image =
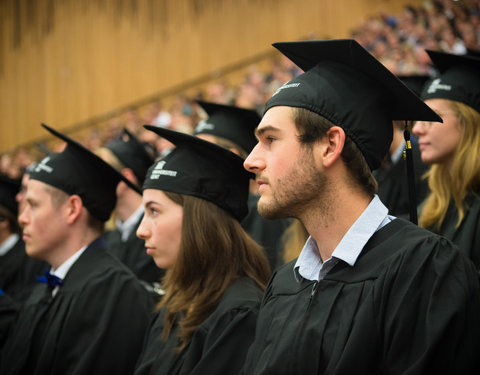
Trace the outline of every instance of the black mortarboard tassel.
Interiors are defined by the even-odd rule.
[[[410,137],[410,133],[407,120],[405,122],[405,127],[403,132],[405,143],[405,149],[403,155],[406,165],[406,170],[407,178],[405,182],[407,185],[409,200],[409,211],[410,221],[415,224],[418,224],[416,189],[415,185],[414,162],[412,152],[412,143]],[[397,77],[417,95],[420,95],[426,83],[430,79],[430,75],[403,75]]]
[[[7,209],[12,214],[16,216],[18,213],[18,206],[16,200],[16,195],[20,189],[20,181],[12,179],[6,176],[0,174],[0,205]]]
[[[121,139],[114,141],[107,145],[107,146],[122,163],[126,167],[132,170],[139,182],[140,187],[142,185],[148,169],[154,161],[154,156],[149,151],[144,144],[143,144],[132,134],[126,129],[124,129],[124,134]]]
[[[224,148],[196,137],[166,129],[145,124],[145,128],[152,131],[171,142],[177,147],[165,157],[153,165],[148,172],[142,189],[155,189],[202,198],[215,204],[228,212],[239,221],[247,215],[248,211],[247,201],[249,190],[249,180],[254,176],[243,168],[243,159],[237,155]]]
[[[256,111],[237,107],[208,102],[197,100],[197,103],[204,109],[209,119],[200,121],[194,130],[194,134],[209,134],[224,138],[236,144],[249,154],[257,142],[254,135],[254,131],[261,119],[259,115]]]
[[[353,39],[342,39],[338,40],[286,42],[272,44],[305,72],[279,88],[267,102],[265,111],[274,106],[286,106],[306,108],[322,116],[333,123],[343,128],[345,132],[356,143],[372,170],[379,167],[389,148],[392,138],[392,120],[408,120],[443,121],[434,112],[394,75],[371,55]]]
[[[446,99],[460,102],[466,104],[480,113],[480,58],[467,55],[457,55],[444,52],[426,50],[436,68],[440,74],[425,86],[421,96],[424,100],[436,98]]]
[[[66,142],[68,146],[60,153],[52,153],[39,162],[30,174],[30,179],[38,180],[61,190],[70,195],[76,194],[80,196],[84,205],[92,216],[104,222],[109,218],[116,204],[116,187],[121,180],[140,194],[138,188],[102,159],[69,137],[44,124],[41,125],[55,136]]]

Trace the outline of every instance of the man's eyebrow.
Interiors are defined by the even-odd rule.
[[[276,132],[280,130],[274,126],[268,125],[261,128],[256,128],[255,131],[255,136],[258,138],[264,133],[267,131],[274,131]]]

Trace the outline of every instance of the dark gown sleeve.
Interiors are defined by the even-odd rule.
[[[201,328],[195,333],[184,357],[183,365],[180,374],[185,375],[189,374],[192,375],[239,374],[242,367],[249,347],[254,338],[255,326],[258,311],[255,307],[254,308],[242,309],[231,310],[216,319],[211,329],[207,330]]]
[[[304,281],[296,283],[291,263],[279,269],[273,276],[260,309],[256,330],[256,337],[248,353],[243,374],[300,374],[304,375],[323,374],[407,374],[411,375],[436,374],[480,374],[478,350],[480,346],[480,292],[479,277],[474,265],[458,248],[446,239],[428,232],[398,218],[377,232],[368,242],[354,266],[341,262],[320,282]]]
[[[439,240],[432,236],[420,245],[425,249],[431,249],[421,252],[417,248],[390,263],[377,280],[372,292],[374,303],[370,309],[365,309],[357,317],[358,322],[370,320],[370,324],[356,324],[351,334],[335,373],[354,373],[356,368],[365,368],[365,352],[360,348],[365,348],[371,351],[379,350],[380,363],[370,363],[373,369],[378,366],[382,374],[478,374],[480,371],[477,351],[480,346],[480,299],[478,275],[472,263],[443,238]],[[364,319],[364,315],[372,314],[375,319]]]
[[[58,338],[58,345],[64,348],[64,353],[61,358],[57,358],[53,367],[56,374],[124,374],[133,373],[134,367],[141,350],[144,337],[149,326],[151,307],[149,297],[145,291],[138,285],[132,283],[130,279],[119,277],[115,279],[111,277],[108,281],[95,283],[96,287],[81,294],[70,308],[72,313],[67,322],[63,323],[61,334]],[[91,319],[81,319],[81,314],[86,314],[91,317],[96,316],[95,322]],[[78,315],[77,320],[73,315]]]
[[[12,299],[2,291],[0,291],[0,352],[2,351],[3,345],[8,335],[8,334],[14,323],[19,309],[19,304]],[[1,369],[1,362],[0,367]]]

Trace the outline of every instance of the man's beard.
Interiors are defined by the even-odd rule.
[[[313,157],[312,153],[307,153],[304,159],[303,157],[292,170],[288,177],[274,181],[275,187],[269,184],[270,189],[269,202],[262,202],[261,197],[258,204],[258,211],[261,216],[267,219],[276,219],[290,217],[299,218],[306,209],[313,204],[318,207],[319,198],[325,195],[328,183],[327,178],[315,168]]]

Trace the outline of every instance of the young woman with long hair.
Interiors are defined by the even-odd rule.
[[[480,270],[480,94],[480,59],[468,56],[459,56],[441,52],[427,51],[440,74],[425,87],[421,96],[429,106],[442,117],[443,123],[416,122],[412,131],[418,138],[422,161],[432,165],[427,174],[430,193],[422,206],[419,224],[452,240],[469,256]]]
[[[244,231],[239,222],[247,214],[247,199],[250,174],[243,169],[243,159],[221,147],[195,137],[164,129],[145,126],[175,144],[176,148],[162,160],[155,163],[148,172],[143,188],[144,217],[137,231],[137,235],[144,240],[147,251],[159,267],[168,269],[162,283],[166,293],[160,302],[135,373],[144,374],[234,374],[240,371],[249,346],[254,337],[256,317],[264,288],[270,276],[270,271],[267,259],[262,248]]]

